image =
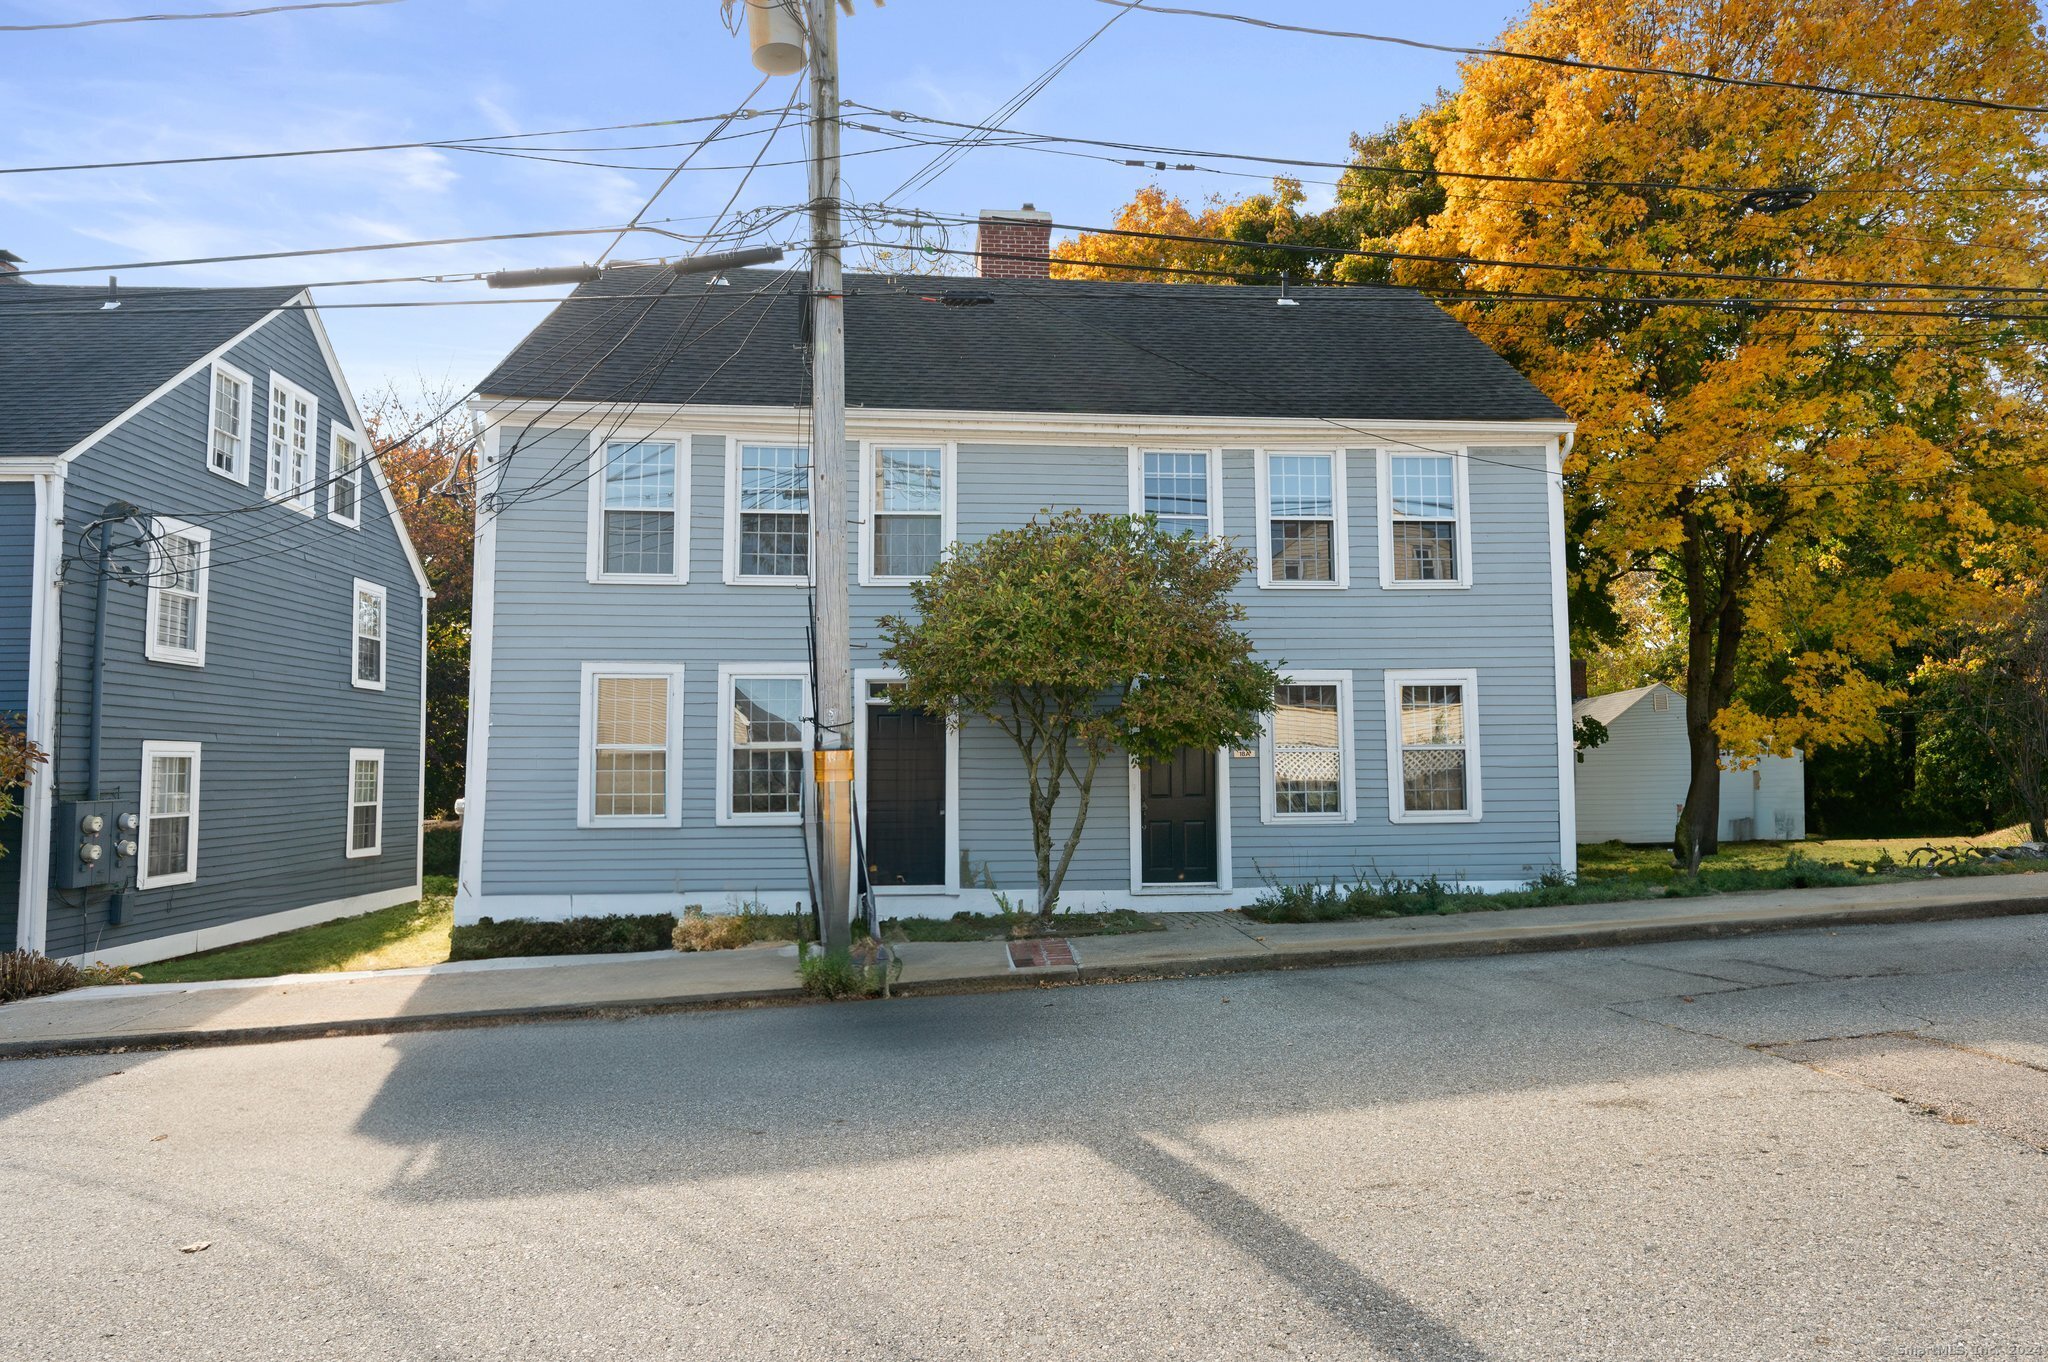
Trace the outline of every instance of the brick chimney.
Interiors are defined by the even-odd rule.
[[[1050,249],[1052,215],[1027,203],[1020,209],[983,210],[979,215],[977,251],[990,253],[978,256],[978,276],[986,278],[1049,279],[1049,265],[1046,259]],[[1031,257],[1025,260],[1002,257]]]
[[[24,285],[28,282],[19,276],[19,267],[22,262],[22,258],[7,250],[0,247],[0,285]]]

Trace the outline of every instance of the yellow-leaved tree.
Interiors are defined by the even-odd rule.
[[[1391,237],[1398,251],[1444,259],[1395,261],[1395,279],[1429,287],[1581,423],[1566,475],[1587,574],[1654,573],[1681,617],[1692,776],[1674,847],[1683,862],[1716,849],[1720,756],[1874,737],[1880,707],[1898,697],[1875,677],[1893,652],[1977,596],[2038,572],[2048,550],[2041,528],[2044,440],[2042,304],[2014,291],[2043,286],[2042,119],[2009,112],[1594,71],[1495,57],[1466,63],[1461,87],[1426,120],[1434,169],[1611,183],[1583,185],[1440,179],[1441,205]],[[2048,51],[2025,0],[1543,0],[1499,47],[1616,65],[1675,67],[1752,78],[2048,104]],[[1762,710],[1737,697],[1744,659],[1767,656],[1776,668],[1778,703]],[[1340,263],[1338,278],[1382,277],[1382,260]],[[1623,267],[1636,275],[1555,270],[1542,265]],[[1612,181],[1681,183],[1694,188],[1614,187]],[[1748,189],[1813,188],[1771,197]]]

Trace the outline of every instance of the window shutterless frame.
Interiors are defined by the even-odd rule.
[[[729,436],[727,441],[724,495],[724,579],[730,585],[809,587],[813,582],[810,559],[814,528],[809,447],[782,437]],[[763,573],[757,569],[764,554],[769,558],[800,556],[806,570],[801,573]]]
[[[145,890],[193,883],[197,879],[201,745],[193,742],[145,741],[142,745],[141,770],[141,822],[137,861],[137,888]]]
[[[808,775],[809,755],[813,746],[808,668],[801,663],[722,664],[718,675],[716,823],[725,826],[801,824],[801,792]],[[794,756],[769,756],[768,765],[788,769],[793,760],[797,807],[774,812],[735,811],[735,751],[756,755],[790,753]],[[778,683],[761,693],[794,701],[795,714],[786,705],[755,718],[758,701],[747,697],[747,683],[755,681]],[[792,722],[797,732],[792,739],[787,730]]]
[[[1475,669],[1389,670],[1385,675],[1387,758],[1390,821],[1401,824],[1478,822],[1482,817],[1478,679]],[[1407,755],[1412,752],[1421,760],[1446,761],[1461,753],[1464,807],[1455,809],[1409,809],[1406,794]],[[1458,712],[1455,729],[1438,732],[1403,734],[1404,696],[1412,692],[1420,705],[1455,703]],[[1454,690],[1455,700],[1444,694]]]
[[[661,585],[687,584],[689,570],[692,440],[686,432],[635,433],[600,430],[590,433],[586,577],[590,583]],[[663,516],[667,521],[670,560],[668,572],[624,570],[612,553],[608,535],[660,533]],[[668,449],[667,479],[660,477],[659,449]],[[623,463],[615,470],[614,459],[643,460],[630,469]]]
[[[585,662],[581,666],[576,823],[580,828],[673,828],[681,826],[681,778],[684,684],[685,668],[680,664],[620,662]],[[600,746],[607,752],[624,757],[660,753],[663,757],[660,812],[598,814]],[[653,715],[641,715],[638,726],[627,716],[615,716],[612,725],[601,724],[600,704],[603,682],[650,682],[662,699],[660,741],[648,741],[647,722]],[[621,703],[644,699],[644,694],[617,696]],[[629,769],[613,772],[614,776],[633,774]],[[606,794],[624,798],[616,790],[608,789]]]
[[[1275,712],[1265,717],[1260,743],[1259,762],[1261,823],[1272,825],[1355,823],[1356,819],[1356,738],[1352,672],[1344,670],[1289,671],[1281,687],[1328,688],[1334,691],[1336,740],[1338,809],[1333,811],[1280,813],[1276,808],[1279,785],[1276,764],[1282,755],[1304,754],[1314,750],[1327,750],[1316,735],[1298,735],[1280,730],[1283,718]],[[1306,736],[1310,741],[1295,740]]]
[[[368,456],[368,444],[361,435],[338,420],[330,422],[329,442],[328,520],[352,527],[359,527],[361,513],[364,466]]]
[[[384,587],[361,579],[354,579],[351,591],[351,626],[350,677],[352,686],[358,689],[382,691],[386,688],[389,624],[388,593]]]
[[[384,807],[384,749],[353,748],[349,752],[345,855],[353,860],[381,856],[381,836]]]
[[[1340,590],[1349,586],[1348,505],[1346,486],[1347,451],[1341,448],[1279,446],[1255,450],[1256,525],[1255,536],[1260,588],[1292,590]],[[1287,569],[1294,552],[1275,553],[1276,532],[1301,545],[1304,557],[1327,535],[1329,576],[1288,579]],[[1276,478],[1281,484],[1276,500]]]
[[[314,515],[320,444],[317,397],[273,371],[269,375],[264,433],[266,497],[308,516]]]
[[[242,485],[248,484],[254,444],[252,427],[254,383],[249,374],[224,360],[215,360],[210,367],[208,378],[207,466],[211,472]]]
[[[904,585],[921,580],[926,573],[889,572],[888,533],[899,530],[913,533],[929,525],[925,539],[936,543],[930,559],[935,563],[955,541],[957,446],[952,442],[890,439],[860,441],[860,492],[858,580],[862,586]],[[929,487],[929,476],[935,473],[940,483],[934,496]],[[890,459],[895,477],[884,477],[884,459]],[[916,485],[904,486],[904,478],[924,480]]]
[[[1222,499],[1223,461],[1221,449],[1158,445],[1129,447],[1130,514],[1157,514],[1162,530],[1205,520],[1208,537],[1221,540],[1225,533]]]
[[[211,531],[164,517],[151,517],[153,539],[150,547],[145,626],[145,656],[149,661],[196,667],[204,666]]]
[[[1376,450],[1377,529],[1380,588],[1394,590],[1464,590],[1472,586],[1471,515],[1468,453],[1464,447],[1402,448]],[[1445,524],[1450,524],[1451,571],[1441,576],[1403,575],[1398,559],[1402,553],[1416,554],[1417,547],[1396,542],[1405,533],[1432,538],[1440,537]],[[1427,464],[1440,459],[1447,468],[1448,478],[1433,475]],[[1443,506],[1444,493],[1448,492],[1452,504]]]

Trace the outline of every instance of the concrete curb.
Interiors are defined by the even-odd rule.
[[[891,990],[896,997],[957,995],[1079,985],[1615,947],[1811,929],[1975,919],[2048,913],[2048,898],[2014,897],[1955,902],[1812,910],[1751,919],[1627,923],[1604,927],[1533,928],[1506,934],[1441,933],[1370,944],[1238,952],[1173,961],[1089,964],[1074,965],[900,983]],[[108,1036],[0,1042],[0,1061],[256,1044],[295,1040],[480,1028],[528,1022],[621,1019],[642,1016],[823,1002],[795,987],[670,995],[592,1003],[564,1003],[196,1031],[142,1032]]]

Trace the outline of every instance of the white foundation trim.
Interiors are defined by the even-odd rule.
[[[412,902],[421,896],[420,886],[414,884],[269,914],[191,931],[178,931],[144,941],[68,957],[74,963],[100,962],[111,965],[141,965],[250,941],[309,926]]]

